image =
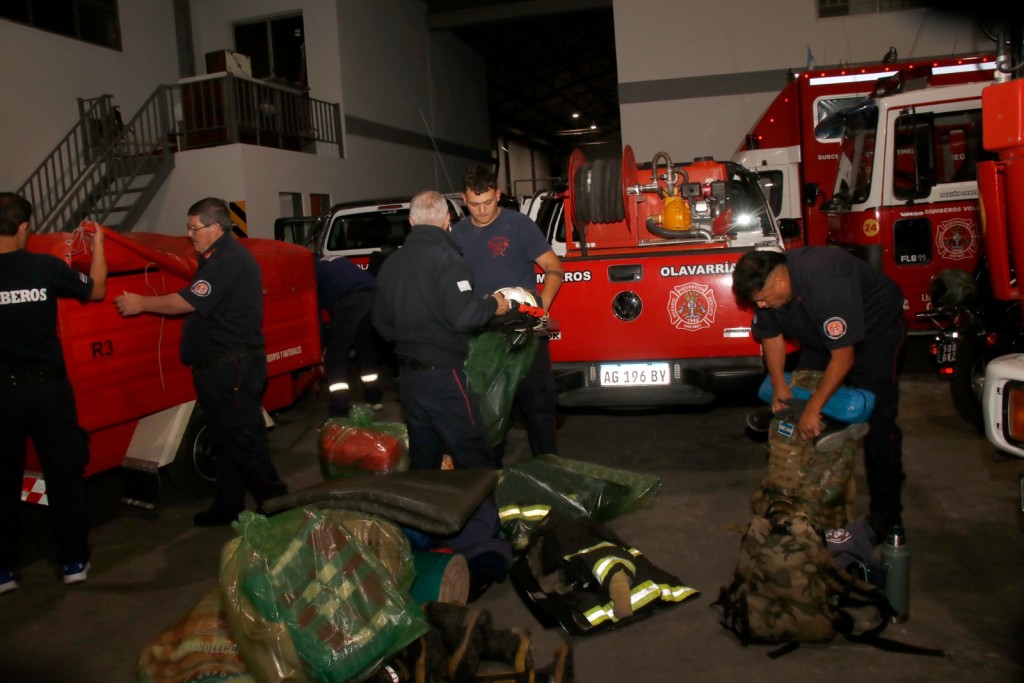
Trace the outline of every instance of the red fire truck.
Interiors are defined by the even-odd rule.
[[[976,207],[976,181],[965,169],[972,168],[980,149],[980,90],[991,80],[995,61],[991,54],[965,57],[903,62],[885,65],[809,71],[801,73],[782,90],[751,131],[733,159],[756,171],[789,246],[834,244],[843,245],[884,270],[901,284],[907,299],[908,321],[914,329],[926,329],[928,322],[915,320],[914,314],[928,308],[927,287],[931,277],[947,266],[972,270],[979,250],[958,243],[968,230],[979,237],[976,220],[970,224],[922,220],[915,224],[896,220],[910,204],[924,215],[935,215],[928,205],[949,218],[949,202],[954,198]],[[876,120],[872,113],[883,109],[888,113],[910,108],[921,112],[920,122],[928,111],[939,116],[932,130],[935,134],[936,193],[910,197],[904,189],[890,190],[894,172],[907,173],[907,169],[894,167],[896,155],[904,165],[910,158],[907,138],[897,143],[892,130],[893,120]],[[850,157],[840,166],[843,153],[858,154],[850,147],[870,142],[871,154],[857,156],[858,165],[891,163],[889,168],[879,167],[875,176],[875,193],[847,203],[842,184],[850,181],[836,174],[850,172]],[[942,100],[945,85],[972,84],[976,100],[969,103],[974,112],[955,122]],[[832,203],[832,221],[822,210],[822,200],[835,188],[840,201]],[[842,123],[848,121],[860,127],[848,131],[850,139],[844,142]],[[910,87],[922,89],[904,93],[899,101],[887,97]],[[949,190],[942,185],[952,182],[965,183]],[[956,173],[962,169],[967,177],[961,179]],[[877,127],[866,131],[868,122]]]
[[[626,145],[621,159],[597,159],[589,163],[578,149],[570,159],[570,181],[563,212],[547,212],[552,216],[564,216],[567,251],[562,260],[565,279],[551,311],[550,347],[561,405],[618,407],[710,403],[718,396],[744,392],[753,397],[763,372],[760,345],[751,335],[751,311],[739,308],[731,292],[732,272],[741,255],[750,249],[782,249],[782,239],[753,173],[739,164],[703,158],[687,163],[674,163],[666,152],[658,152],[649,163],[637,163],[633,150]]]
[[[121,234],[89,223],[84,229],[106,229],[105,248],[109,271],[106,300],[86,303],[61,299],[58,305],[58,327],[69,377],[75,389],[80,424],[90,434],[90,459],[86,469],[87,476],[121,466],[138,475],[129,478],[126,502],[152,507],[159,492],[159,472],[163,472],[179,487],[198,492],[214,490],[215,480],[213,457],[209,449],[202,412],[196,401],[190,372],[177,357],[183,318],[143,315],[123,319],[110,301],[121,290],[156,295],[177,292],[190,282],[198,263],[188,238],[144,233]],[[261,266],[264,292],[264,331],[268,363],[268,384],[264,398],[264,409],[271,411],[290,405],[318,379],[321,360],[315,280],[311,253],[305,248],[272,240],[249,238],[241,241],[253,254]],[[32,235],[27,246],[31,251],[56,255],[78,270],[88,273],[91,260],[80,230],[73,233]],[[37,459],[30,445],[23,488],[23,501],[46,504],[45,485]]]

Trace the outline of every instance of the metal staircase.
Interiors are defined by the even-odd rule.
[[[159,86],[130,121],[124,124],[110,94],[87,100],[79,99],[79,121],[17,191],[35,206],[34,228],[36,232],[73,231],[83,219],[93,220],[123,233],[132,229],[174,167],[175,137],[172,132],[171,93],[167,86]]]
[[[160,85],[126,124],[110,95],[78,100],[79,120],[17,192],[33,203],[35,232],[72,232],[84,219],[93,220],[120,232],[131,232],[175,166],[175,152],[238,143],[243,143],[317,155],[343,156],[340,105],[310,98],[303,92],[225,73],[174,85]]]

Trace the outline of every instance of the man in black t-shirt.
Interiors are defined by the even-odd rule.
[[[262,395],[267,379],[267,365],[262,328],[263,294],[260,268],[253,255],[233,238],[227,204],[219,198],[204,198],[189,208],[186,229],[200,260],[191,284],[175,293],[158,296],[144,296],[127,292],[115,298],[115,305],[123,317],[145,312],[166,315],[188,314],[182,327],[180,360],[191,367],[198,401],[203,408],[216,458],[217,493],[210,509],[194,515],[194,525],[205,527],[231,524],[245,507],[246,490],[252,495],[258,506],[268,499],[288,492],[271,460],[261,404]]]
[[[808,400],[797,425],[801,438],[812,439],[821,434],[820,414],[827,401],[843,383],[873,391],[876,402],[868,422],[870,428],[865,439],[866,475],[870,499],[868,520],[880,538],[889,525],[901,523],[901,491],[904,474],[902,464],[902,434],[896,422],[899,397],[897,373],[900,353],[905,336],[902,293],[898,285],[881,271],[835,247],[809,247],[782,252],[752,251],[742,256],[733,274],[733,290],[738,300],[754,305],[753,333],[761,342],[773,389],[773,413],[783,410],[793,393],[783,377],[786,353],[784,337],[800,342],[797,369],[823,370],[824,376]]]
[[[92,253],[89,276],[71,269],[56,256],[26,252],[32,205],[18,194],[0,192],[0,400],[0,594],[18,588],[13,572],[19,557],[20,537],[21,489],[28,437],[32,440],[43,471],[60,572],[66,585],[86,581],[89,566],[88,517],[84,471],[89,458],[88,436],[78,423],[74,392],[66,373],[63,351],[57,332],[57,298],[70,297],[83,301],[104,299],[107,275],[102,227],[96,226],[91,239]]]

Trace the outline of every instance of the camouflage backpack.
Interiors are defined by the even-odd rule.
[[[807,513],[818,523],[828,528],[844,527],[850,518],[849,510],[853,501],[853,474],[856,455],[862,446],[862,441],[850,442],[829,453],[818,453],[812,441],[801,439],[794,424],[776,418],[772,420],[768,438],[769,454],[767,471],[759,489],[752,497],[751,504],[754,514],[763,514],[771,503],[778,500],[790,501],[799,509]],[[790,385],[814,391],[823,376],[822,371],[798,370],[791,374]]]
[[[744,645],[753,643],[788,644],[784,648],[769,655],[777,656],[794,648],[798,642],[828,642],[839,632],[852,640],[867,641],[874,639],[885,627],[892,612],[881,590],[852,576],[838,565],[829,553],[823,536],[810,517],[790,504],[780,501],[770,505],[764,515],[754,516],[742,540],[740,554],[732,581],[723,587],[715,604],[724,608],[722,625],[735,633]],[[863,633],[853,634],[854,618],[840,606],[870,606],[877,615],[878,624]]]

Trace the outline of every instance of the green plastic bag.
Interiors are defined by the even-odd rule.
[[[483,420],[492,446],[497,446],[503,442],[509,426],[511,411],[518,386],[530,369],[539,344],[538,338],[529,333],[513,334],[508,330],[487,329],[469,335],[469,352],[465,366],[470,386],[477,398]]]
[[[244,511],[235,525],[240,537],[235,554],[236,581],[232,583],[268,625],[282,624],[309,680],[334,683],[363,680],[401,650],[426,633],[428,626],[421,612],[408,595],[409,574],[398,580],[376,555],[382,548],[370,548],[332,511],[304,507],[270,518]],[[411,552],[399,529],[394,536],[405,544],[396,550],[400,556],[404,553],[412,567]]]
[[[514,549],[524,549],[535,527],[554,509],[569,518],[588,516],[602,523],[652,503],[660,490],[662,480],[655,476],[564,458],[549,454],[506,468],[495,490],[495,498],[504,535],[512,542]]]

